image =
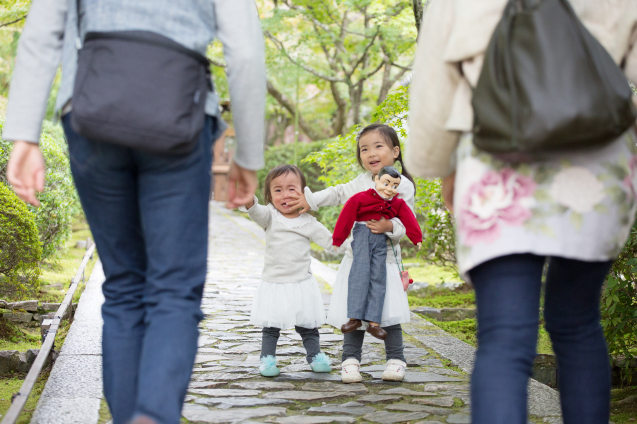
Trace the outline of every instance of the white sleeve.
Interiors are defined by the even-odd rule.
[[[42,124],[45,114],[52,83],[60,63],[63,44],[64,31],[67,15],[68,0],[33,0],[28,15],[18,46],[16,60],[11,83],[2,138],[14,141],[21,140],[35,143],[39,142]]]
[[[264,148],[266,84],[265,53],[264,41],[257,9],[254,0],[214,0],[217,31],[217,37],[223,44],[232,109],[233,120],[237,141],[237,149],[233,160],[240,166],[250,170],[257,170],[264,166],[263,152]]]
[[[321,207],[326,206],[335,206],[344,204],[350,197],[365,189],[362,179],[367,177],[367,174],[364,174],[347,183],[329,187],[313,194],[307,186],[304,191],[306,199],[312,210],[317,210]]]
[[[270,209],[266,206],[260,205],[256,196],[254,196],[254,203],[252,207],[248,209],[243,206],[239,207],[239,210],[243,212],[247,212],[251,219],[264,229],[268,228],[270,224],[272,219],[272,215]]]
[[[404,200],[411,210],[415,213],[414,209],[415,201],[415,187],[408,179],[403,176],[399,190],[400,191],[398,197]],[[402,237],[406,235],[406,230],[399,218],[392,218],[391,221],[393,225],[393,230],[384,234],[394,242],[398,242]]]
[[[332,234],[324,225],[317,221],[312,225],[314,225],[311,240],[312,241],[325,249],[328,254],[335,254],[339,253],[344,254],[346,250],[349,243],[344,243],[335,251],[333,244]]]

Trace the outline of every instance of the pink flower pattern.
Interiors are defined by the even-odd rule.
[[[458,210],[458,229],[465,245],[472,246],[478,243],[492,243],[499,237],[501,225],[519,226],[531,217],[532,213],[528,205],[536,189],[537,185],[531,178],[517,174],[511,168],[506,168],[499,171],[490,170],[485,173],[480,180],[471,185],[461,200],[461,206]]]
[[[637,199],[637,194],[636,189],[633,183],[637,169],[637,155],[632,155],[628,162],[628,176],[627,174],[623,181],[623,184],[629,195],[629,199]]]

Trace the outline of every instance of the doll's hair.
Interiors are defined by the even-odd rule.
[[[406,168],[402,158],[402,150],[400,147],[400,142],[396,131],[390,126],[383,124],[371,124],[362,129],[356,138],[357,146],[357,159],[360,166],[364,168],[361,157],[359,141],[362,136],[373,131],[377,131],[388,145],[390,148],[399,147],[399,153],[396,159],[401,165],[402,169],[402,175],[403,175],[416,186],[413,178]]]
[[[378,176],[379,178],[383,176],[384,175],[388,175],[393,178],[397,178],[400,179],[401,175],[395,167],[391,166],[385,166],[379,171]]]
[[[280,165],[273,168],[268,174],[265,181],[264,186],[264,196],[266,204],[272,203],[272,197],[270,187],[272,180],[280,176],[285,175],[292,173],[299,177],[301,184],[301,190],[304,190],[306,186],[306,180],[304,175],[300,168],[294,165],[285,164],[287,165]]]

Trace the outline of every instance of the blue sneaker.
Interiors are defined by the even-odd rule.
[[[262,376],[267,377],[275,377],[280,374],[280,370],[276,366],[277,362],[275,356],[269,355],[261,358],[261,363],[259,369]]]
[[[313,359],[310,365],[313,371],[319,373],[328,373],[332,371],[331,362],[328,356],[321,352],[316,355]]]

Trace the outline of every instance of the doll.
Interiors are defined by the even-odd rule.
[[[376,188],[361,192],[351,197],[345,204],[336,223],[333,236],[333,244],[336,249],[345,241],[353,227],[353,240],[352,244],[353,262],[348,281],[348,313],[349,321],[340,328],[344,334],[354,331],[362,325],[362,320],[369,322],[367,330],[374,337],[384,340],[388,334],[379,326],[385,295],[386,273],[387,241],[385,234],[375,234],[365,225],[368,220],[399,218],[405,227],[408,238],[420,248],[422,240],[422,232],[414,214],[405,202],[396,196],[401,177],[400,173],[392,166],[386,166],[380,170],[375,178]]]

